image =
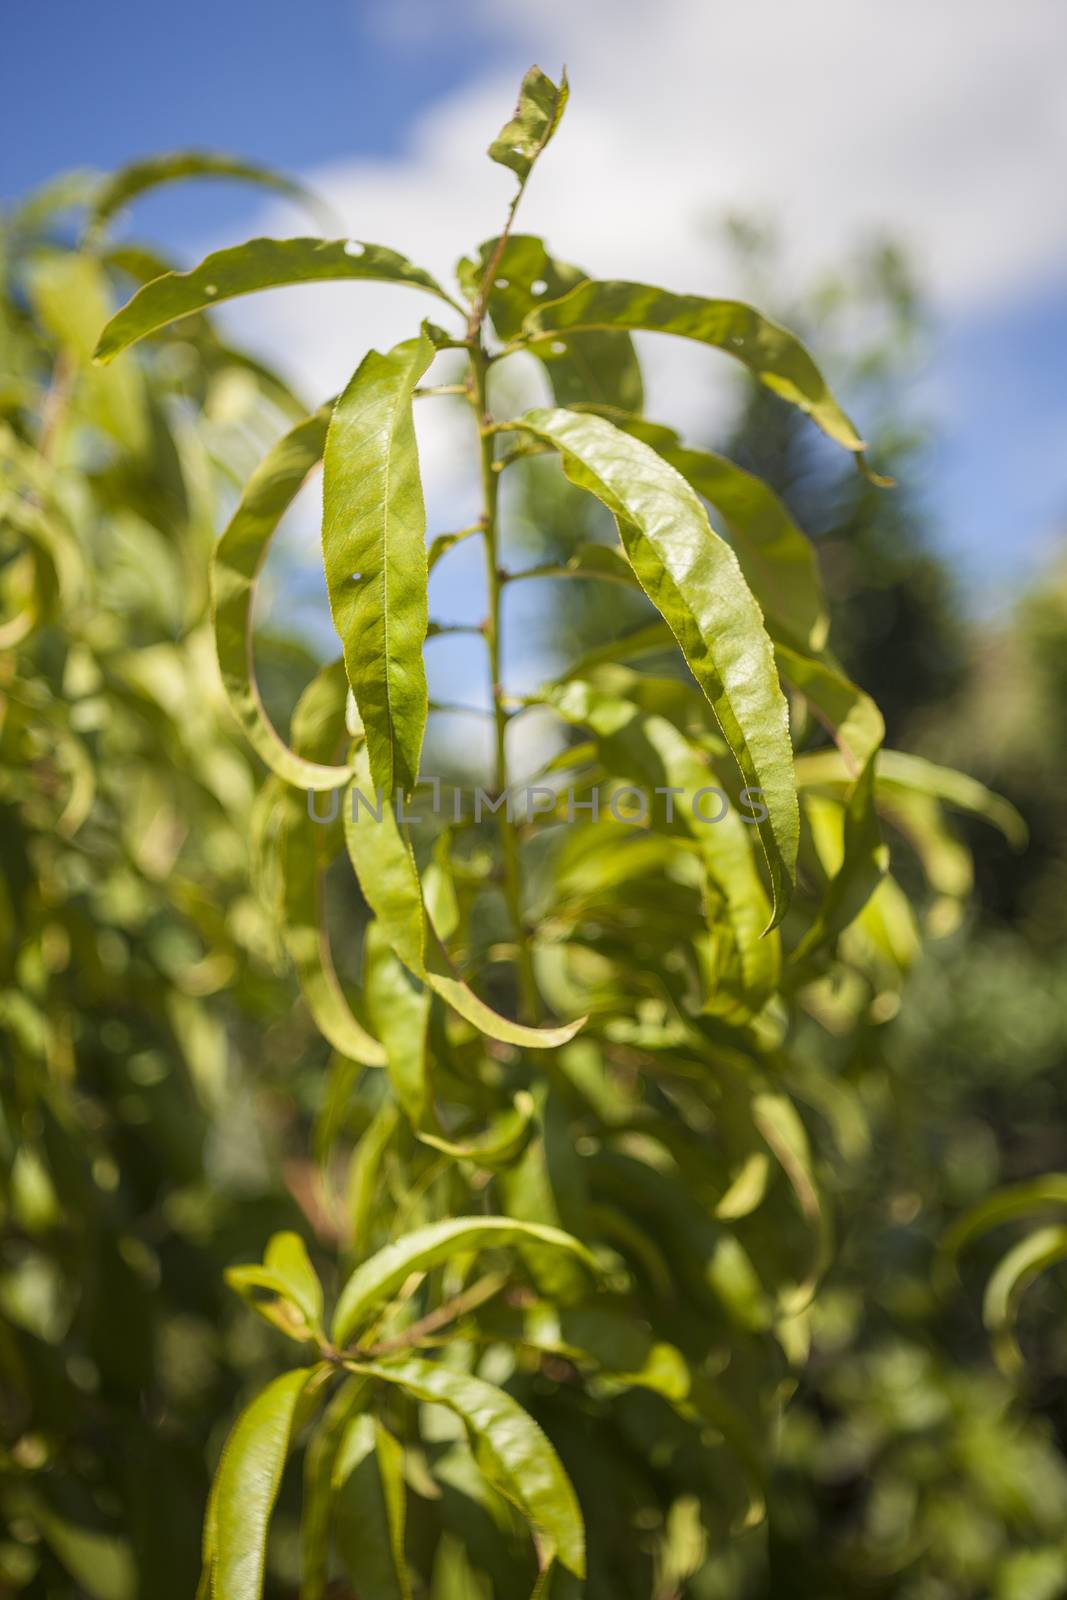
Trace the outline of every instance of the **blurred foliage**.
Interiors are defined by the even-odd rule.
[[[618,915],[599,831],[588,825],[559,853],[527,847],[531,903],[548,908],[561,876],[573,925],[592,928],[577,973],[543,952],[539,980],[568,1012],[577,986],[605,1021],[595,1049],[579,1043],[537,1084],[508,1051],[432,1022],[449,1134],[473,1138],[501,1094],[535,1090],[537,1136],[495,1162],[455,1158],[414,1137],[378,1074],[332,1052],[312,1024],[283,956],[272,851],[278,798],[245,748],[219,689],[208,617],[208,556],[238,485],[304,405],[198,315],[152,341],[141,361],[94,369],[87,359],[109,309],[167,264],[133,246],[78,249],[64,190],[6,218],[0,315],[0,810],[0,1509],[0,1592],[110,1600],[193,1593],[208,1480],[233,1412],[284,1363],[279,1339],[224,1288],[223,1269],[259,1257],[270,1233],[298,1229],[325,1281],[402,1230],[506,1194],[508,1208],[606,1239],[688,1358],[712,1345],[731,1400],[764,1434],[787,1393],[765,1530],[720,1399],[719,1432],[655,1392],[589,1376],[565,1328],[538,1329],[535,1289],[523,1289],[479,1323],[479,1371],[518,1395],[551,1435],[576,1485],[590,1527],[594,1600],[850,1596],[897,1600],[1049,1600],[1067,1592],[1063,1301],[1054,1273],[1026,1299],[1023,1376],[996,1373],[978,1309],[998,1245],[977,1241],[956,1281],[937,1275],[937,1246],[953,1221],[1000,1186],[1046,1172],[1062,1158],[1066,1050],[1064,744],[1067,583],[1055,576],[995,635],[968,627],[927,538],[919,492],[925,438],[903,423],[905,366],[924,348],[922,304],[897,253],[880,246],[783,313],[821,348],[853,353],[847,380],[899,491],[886,496],[834,461],[788,408],[759,390],[743,400],[730,452],[773,484],[820,546],[839,656],[885,711],[892,743],[975,773],[1018,805],[1035,841],[1023,861],[980,824],[934,824],[935,866],[892,828],[893,866],[916,906],[880,891],[819,977],[798,987],[766,1058],[803,1113],[817,1185],[835,1219],[835,1252],[814,1305],[776,1333],[746,1325],[744,1258],[733,1256],[716,1293],[674,1281],[707,1244],[704,1210],[671,1210],[657,1176],[679,1166],[712,1207],[734,1194],[735,1228],[775,1295],[790,1289],[810,1248],[795,1166],[767,1179],[767,1150],[730,1107],[739,1047],[754,1051],[751,1020],[716,1019],[710,1048],[723,1090],[714,1171],[708,1171],[704,1116],[654,982],[623,1030],[613,962],[621,941],[651,971],[678,932],[704,925],[699,892],[633,857],[628,887],[644,928]],[[385,1414],[408,1444],[409,1539],[434,1596],[501,1594],[533,1564],[513,1519],[474,1478],[457,1430],[420,1431],[400,1401]],[[513,509],[524,556],[565,563],[579,542],[606,538],[601,516],[539,459],[518,469]],[[451,869],[464,962],[511,1000],[495,951],[507,936],[487,827],[464,830]],[[651,613],[636,593],[558,585],[544,639],[557,661],[639,629]],[[257,665],[269,704],[283,720],[317,665],[299,641],[258,635]],[[358,894],[329,878],[330,921],[343,979],[355,979],[366,956],[368,915]],[[272,1545],[269,1593],[296,1592],[299,1485],[286,1480]],[[775,282],[773,255],[751,230],[738,230],[753,273]],[[795,704],[800,746],[817,755],[824,741]],[[649,677],[686,679],[662,654],[642,660]],[[1009,1243],[1031,1224],[1008,1216]]]
[[[1029,848],[1020,856],[992,831],[962,823],[976,892],[961,918],[931,907],[933,933],[890,1026],[840,1042],[840,1072],[854,1086],[871,1118],[862,1160],[838,1173],[839,1252],[819,1304],[811,1360],[787,1418],[773,1504],[770,1594],[883,1596],[898,1600],[960,1600],[1067,1595],[1067,1545],[1063,1533],[1065,1410],[1062,1274],[1035,1286],[1022,1306],[1025,1365],[1006,1380],[991,1370],[989,1334],[978,1313],[999,1252],[1064,1212],[1046,1193],[1017,1211],[994,1198],[1062,1163],[1067,1112],[1067,825],[1063,679],[1067,654],[1067,592],[1060,563],[996,622],[965,619],[954,573],[938,558],[923,493],[937,436],[930,425],[916,429],[910,387],[929,350],[930,322],[906,263],[894,247],[878,241],[779,313],[851,373],[849,393],[861,392],[878,463],[898,479],[893,495],[873,495],[797,427],[787,409],[752,386],[732,443],[738,457],[768,477],[817,540],[834,616],[833,635],[851,675],[879,701],[893,742],[974,774],[1015,803],[1029,826]],[[957,1271],[937,1271],[937,1248],[982,1201],[998,1231],[963,1256]],[[734,238],[754,280],[769,299],[780,276],[772,234],[740,223]]]

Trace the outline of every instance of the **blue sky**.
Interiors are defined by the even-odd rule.
[[[761,0],[744,10],[709,0],[543,2],[536,15],[483,0],[317,0],[301,9],[277,0],[190,0],[177,12],[127,0],[19,2],[7,8],[0,86],[0,190],[9,200],[65,167],[110,167],[146,152],[193,145],[223,148],[312,176],[366,236],[433,251],[453,208],[456,245],[493,231],[502,191],[449,153],[468,142],[475,159],[508,110],[518,72],[536,56],[549,71],[566,56],[577,90],[569,117],[570,156],[558,157],[529,220],[596,271],[659,276],[681,288],[705,287],[690,213],[746,200],[780,210],[786,232],[797,239],[798,272],[848,246],[862,229],[885,224],[909,242],[934,296],[939,328],[921,394],[934,399],[942,436],[927,485],[937,542],[961,561],[975,603],[998,605],[1035,570],[1067,523],[1067,404],[1062,376],[1067,352],[1067,235],[1059,189],[1067,153],[1067,119],[1057,109],[1067,33],[1062,7],[948,0],[938,9],[905,0],[889,14],[876,0],[824,0],[815,23]],[[141,206],[136,228],[185,256],[279,221],[256,195],[227,184],[173,188]],[[306,303],[282,329],[303,334],[310,381],[327,376],[330,339]],[[621,206],[651,235],[623,261],[606,257]],[[659,391],[678,395],[683,424],[693,371],[680,362],[664,369]],[[279,320],[251,310],[239,322],[243,335],[270,343]],[[599,185],[601,212],[577,185]]]

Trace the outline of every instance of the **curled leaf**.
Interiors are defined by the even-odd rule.
[[[268,188],[306,206],[309,211],[321,217],[329,215],[318,199],[303,185],[261,164],[211,151],[187,150],[166,153],[131,163],[115,172],[100,184],[95,193],[89,214],[90,230],[97,233],[123,206],[146,192],[181,179],[211,177],[237,180]]]
[[[342,1290],[333,1318],[332,1338],[340,1348],[350,1343],[361,1322],[396,1293],[413,1273],[424,1272],[458,1254],[484,1249],[532,1242],[574,1255],[595,1273],[596,1265],[588,1250],[570,1235],[558,1229],[503,1217],[462,1217],[431,1224],[382,1249],[362,1263],[350,1277]]]
[[[560,122],[569,96],[569,86],[564,72],[559,85],[554,84],[537,66],[529,68],[523,79],[514,117],[506,124],[487,150],[490,159],[511,169],[524,185],[534,163],[549,142]]]
[[[228,700],[249,742],[274,773],[291,785],[311,791],[334,789],[347,778],[350,769],[304,760],[285,744],[267,715],[256,679],[253,654],[253,604],[258,576],[278,524],[308,475],[321,458],[330,414],[327,407],[297,425],[275,445],[251,475],[240,502],[215,549],[212,568],[213,609],[215,640],[222,681]]]

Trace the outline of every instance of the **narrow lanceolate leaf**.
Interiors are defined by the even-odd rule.
[[[350,769],[304,760],[285,744],[267,715],[256,679],[253,648],[253,604],[258,576],[278,523],[322,455],[330,413],[324,408],[296,426],[275,445],[252,474],[236,510],[216,547],[212,568],[213,610],[216,647],[224,691],[249,742],[273,772],[290,784],[303,789],[319,791],[335,788],[346,780]]]
[[[790,333],[742,302],[679,294],[633,282],[588,280],[560,299],[540,306],[526,317],[522,339],[532,345],[577,331],[595,330],[656,331],[687,338],[721,349],[745,364],[764,385],[811,417],[826,434],[851,452],[862,453],[865,444],[836,400],[806,348]]]
[[[449,1139],[426,1128],[416,1129],[416,1135],[421,1142],[457,1160],[470,1161],[482,1168],[506,1165],[518,1157],[529,1135],[534,1111],[534,1101],[527,1091],[517,1091],[511,1109],[500,1114],[485,1132],[464,1140]]]
[[[268,188],[306,206],[309,211],[322,217],[324,209],[312,193],[302,185],[260,164],[210,151],[187,150],[171,152],[132,163],[120,169],[101,184],[95,195],[89,218],[91,230],[98,231],[124,206],[146,192],[181,179],[211,177],[236,180]]]
[[[874,802],[876,755],[872,755],[849,792],[844,812],[840,854],[816,918],[793,953],[791,960],[800,961],[834,940],[861,912],[887,873],[889,864],[888,849],[882,839]]]
[[[878,753],[876,763],[876,785],[878,798],[892,801],[897,795],[920,794],[980,818],[997,828],[1015,849],[1025,848],[1028,832],[1024,819],[1011,803],[966,773],[943,767],[911,753],[882,748]],[[839,751],[821,751],[799,757],[797,763],[797,779],[806,787],[825,787],[833,789],[849,782],[850,774]]]
[[[385,1066],[385,1049],[354,1016],[335,970],[324,915],[322,878],[325,863],[318,854],[320,828],[309,821],[300,799],[286,795],[282,802],[283,818],[279,837],[284,909],[283,936],[286,950],[296,970],[302,994],[316,1026],[331,1045],[343,1055],[369,1066]]]
[[[509,1245],[534,1243],[566,1252],[579,1259],[595,1274],[596,1263],[583,1244],[559,1229],[502,1217],[460,1217],[429,1225],[388,1246],[366,1260],[353,1273],[342,1290],[334,1315],[332,1336],[336,1346],[345,1347],[374,1310],[390,1299],[413,1273],[424,1272],[457,1254]]]
[[[983,1319],[991,1336],[994,1354],[999,1366],[1009,1375],[1017,1373],[1023,1362],[1014,1331],[1020,1302],[1026,1290],[1040,1274],[1067,1258],[1067,1226],[1052,1225],[1038,1229],[1019,1242],[1001,1260],[988,1282],[983,1305]]]
[[[283,240],[260,238],[211,254],[187,273],[169,273],[146,284],[106,325],[97,344],[95,359],[107,363],[130,345],[185,316],[247,293],[293,284],[339,280],[367,280],[407,285],[422,289],[451,304],[451,299],[432,276],[387,247],[356,240],[303,238]]]
[[[525,1516],[536,1536],[539,1564],[544,1571],[556,1560],[577,1579],[585,1576],[585,1539],[581,1512],[574,1490],[553,1447],[536,1423],[511,1396],[478,1378],[434,1362],[415,1358],[353,1366],[352,1371],[397,1386],[424,1403],[443,1405],[455,1413],[464,1424],[476,1462],[486,1479]]]
[[[684,446],[673,430],[637,417],[605,411],[611,421],[651,446],[680,473],[722,517],[743,572],[773,630],[787,641],[816,652],[823,648],[830,622],[814,547],[793,520],[786,506],[766,483],[720,455]]]
[[[319,1031],[339,1053],[367,1066],[385,1066],[386,1050],[356,1018],[335,969],[324,905],[324,875],[338,847],[340,827],[311,821],[307,796],[285,789],[278,804],[277,856],[281,889],[281,932],[285,948],[295,968],[304,1000]],[[345,737],[345,701],[348,690],[342,661],[337,661],[322,669],[305,690],[292,716],[292,735],[295,757],[310,764],[327,758]],[[336,794],[332,803],[340,807]]]
[[[776,657],[782,677],[803,695],[815,715],[831,734],[856,780],[881,745],[885,732],[884,721],[875,703],[832,664],[819,658],[803,654],[779,644],[776,648]]]
[[[948,1267],[953,1266],[962,1250],[986,1232],[1016,1218],[1052,1207],[1067,1210],[1067,1173],[1054,1172],[1001,1189],[965,1212],[950,1227],[938,1246],[938,1274],[943,1277]]]
[[[515,172],[524,185],[534,163],[552,137],[562,117],[570,93],[565,72],[558,87],[536,65],[526,73],[521,84],[515,115],[503,128],[488,150],[490,158]]]
[[[210,1572],[210,1593],[214,1600],[258,1600],[262,1594],[268,1529],[296,1421],[298,1404],[315,1369],[299,1368],[271,1382],[242,1413],[226,1442],[209,1504],[205,1540],[205,1562]]]
[[[560,450],[568,477],[600,498],[616,516],[624,548],[643,589],[668,623],[711,706],[748,787],[760,790],[767,815],[758,828],[771,875],[773,902],[772,927],[784,916],[795,874],[799,824],[787,711],[761,612],[728,545],[714,533],[696,492],[652,449],[600,417],[561,410],[529,412],[517,425]]]
[[[430,1106],[430,1088],[427,1033],[431,998],[430,991],[415,980],[392,950],[379,924],[373,920],[365,931],[363,955],[363,988],[369,1021],[384,1046],[389,1079],[395,1096],[415,1129],[421,1126]]]
[[[584,1024],[585,1018],[557,1027],[534,1028],[505,1019],[477,997],[456,974],[428,916],[413,852],[388,803],[381,799],[375,805],[366,750],[361,748],[354,757],[356,777],[343,799],[344,830],[347,850],[363,893],[393,951],[413,975],[432,987],[450,1006],[482,1032],[502,1042],[529,1048],[553,1048],[569,1041]]]
[[[754,1096],[752,1102],[752,1120],[782,1168],[794,1192],[799,1207],[814,1236],[811,1270],[804,1280],[783,1296],[783,1305],[788,1315],[796,1314],[808,1305],[830,1260],[832,1241],[830,1220],[815,1174],[810,1145],[805,1127],[791,1100],[783,1094],[764,1091]]]
[[[412,412],[413,391],[436,354],[432,341],[424,333],[384,354],[370,351],[335,406],[325,445],[323,496],[323,553],[331,610],[344,650],[347,671],[365,728],[373,782],[387,797],[414,790],[427,715],[427,685],[422,653],[428,627],[426,521]]]

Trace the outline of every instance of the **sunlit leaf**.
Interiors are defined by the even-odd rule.
[[[315,196],[301,184],[260,164],[210,151],[187,150],[171,152],[131,163],[112,174],[97,189],[90,211],[90,226],[95,230],[102,228],[114,215],[132,200],[155,188],[181,179],[210,177],[239,180],[270,189],[306,206],[308,210],[322,216],[325,210]]]
[[[761,613],[728,546],[713,533],[702,504],[684,480],[648,447],[601,418],[559,410],[529,412],[518,425],[559,449],[569,477],[601,498],[615,515],[626,552],[646,593],[667,621],[713,709],[747,785],[761,791],[768,817],[758,825],[772,880],[774,924],[785,914],[795,873],[798,833],[798,816],[786,711]]]
[[[525,316],[543,300],[554,300],[588,278],[583,271],[550,255],[543,241],[531,235],[511,234],[498,257],[499,239],[491,239],[481,246],[476,260],[460,262],[459,275],[463,287],[473,299],[491,261],[496,261],[486,307],[499,338],[510,341],[519,334]],[[629,413],[640,412],[643,402],[642,373],[632,341],[628,333],[593,331],[535,345],[534,353],[543,364],[557,404],[567,406],[593,402]]]
[[[572,1486],[551,1444],[533,1419],[507,1394],[480,1379],[438,1363],[414,1358],[358,1366],[350,1364],[351,1370],[400,1387],[423,1402],[445,1406],[460,1417],[468,1434],[476,1461],[490,1483],[526,1517],[537,1537],[539,1563],[544,1570],[555,1560],[579,1579],[585,1575],[585,1540],[581,1512]]]
[[[315,1369],[297,1368],[272,1381],[242,1413],[226,1441],[208,1514],[209,1524],[205,1532],[206,1564],[210,1570],[211,1595],[217,1600],[259,1600],[263,1590],[268,1529],[298,1413],[298,1405]]]
[[[454,972],[426,912],[412,848],[397,823],[395,813],[383,801],[379,816],[374,812],[366,753],[360,751],[355,758],[356,778],[343,799],[346,847],[364,894],[395,954],[415,977],[423,980],[460,1014],[481,1031],[503,1042],[535,1048],[550,1048],[568,1041],[582,1027],[584,1019],[558,1027],[535,1028],[512,1022],[488,1007]],[[358,804],[360,794],[370,809],[371,815]]]
[[[835,399],[807,350],[792,334],[741,302],[679,294],[633,282],[588,280],[557,301],[540,306],[526,317],[522,338],[533,345],[576,331],[599,330],[656,331],[688,338],[719,348],[744,363],[765,386],[812,417],[822,430],[847,449],[861,454],[865,445]]]
[[[535,161],[547,145],[561,120],[569,94],[565,72],[558,87],[538,67],[532,67],[524,76],[520,89],[515,115],[503,128],[488,150],[490,159],[508,167],[525,183]]]
[[[764,481],[722,456],[684,446],[672,429],[612,410],[602,412],[625,431],[653,447],[721,515],[745,577],[773,629],[784,638],[813,651],[822,650],[830,624],[815,549],[796,524],[785,504]]]
[[[366,734],[373,783],[389,798],[398,790],[408,795],[416,786],[427,713],[427,689],[422,653],[428,625],[425,514],[412,413],[413,390],[436,354],[432,341],[423,334],[382,355],[372,350],[364,359],[334,408],[325,445],[323,487],[323,554],[333,620],[344,649],[347,669]]]
[[[106,363],[131,344],[192,313],[245,294],[291,284],[344,280],[374,281],[418,287],[450,303],[449,297],[432,276],[386,247],[357,240],[325,240],[309,238],[282,240],[261,238],[211,254],[187,273],[172,273],[147,283],[105,327],[95,350],[96,360]]]
[[[332,1336],[338,1347],[349,1344],[359,1325],[373,1310],[392,1297],[413,1273],[422,1273],[456,1255],[484,1249],[532,1242],[570,1253],[595,1272],[595,1263],[584,1246],[559,1229],[502,1217],[461,1217],[430,1225],[386,1247],[360,1265],[343,1288],[334,1314]]]
[[[253,609],[257,580],[277,526],[311,471],[321,460],[330,413],[325,407],[283,436],[254,471],[239,503],[216,548],[212,570],[215,640],[223,686],[247,739],[273,772],[290,784],[310,791],[329,790],[344,782],[350,769],[304,760],[286,745],[266,714],[254,666]]]

